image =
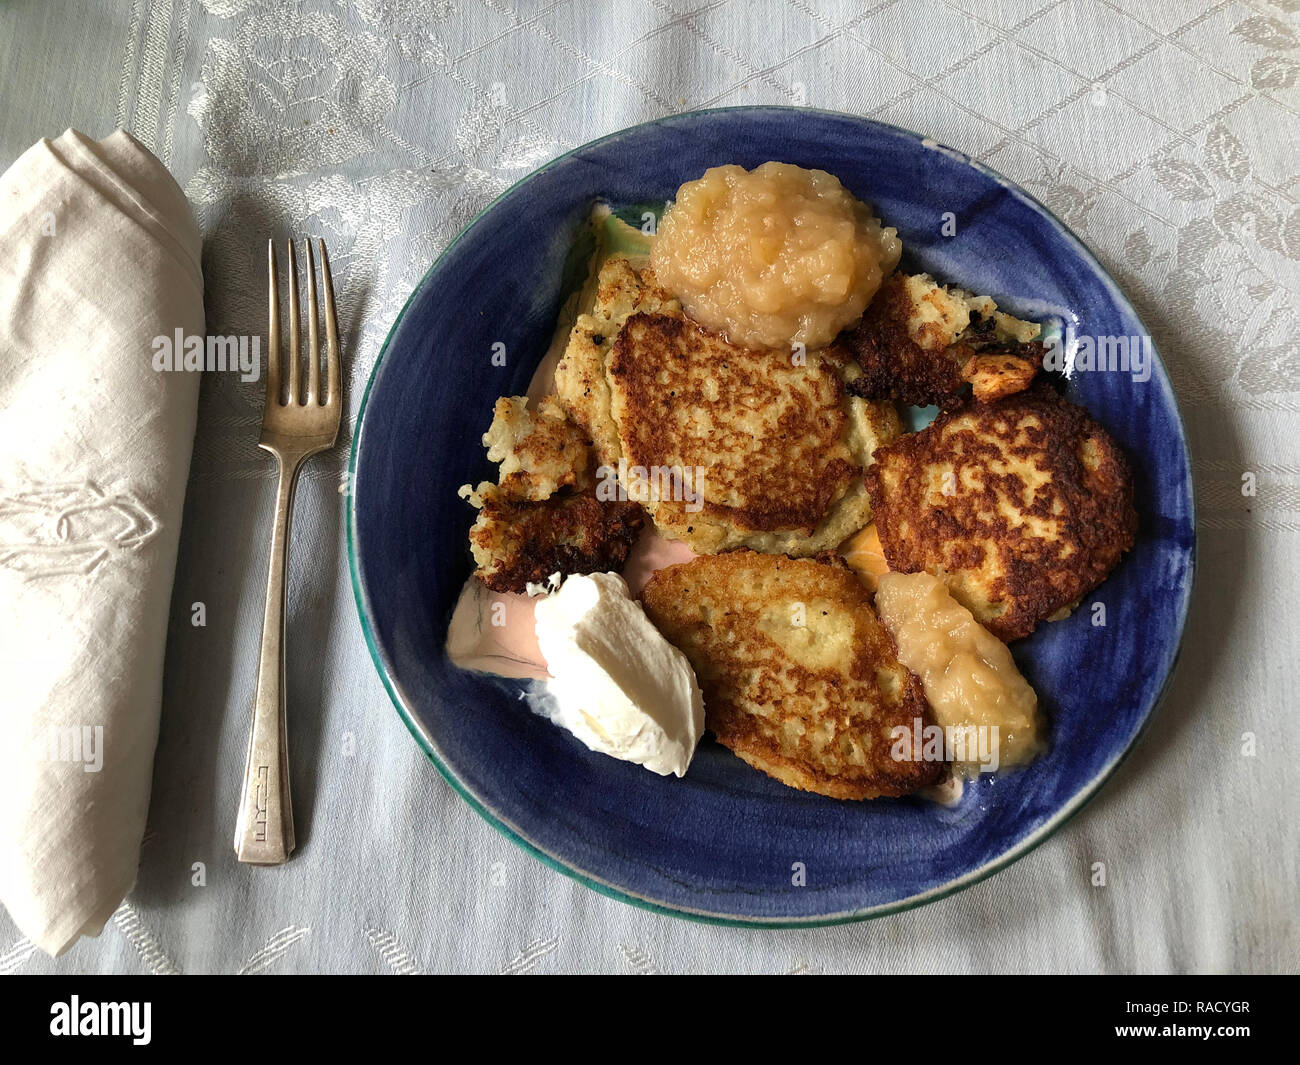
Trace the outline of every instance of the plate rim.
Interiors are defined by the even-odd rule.
[[[781,105],[741,105],[679,112],[625,127],[572,148],[515,181],[486,204],[438,254],[407,297],[389,329],[370,370],[355,420],[349,455],[346,530],[348,568],[363,637],[378,675],[401,720],[444,780],[494,829],[550,868],[607,897],[663,915],[716,926],[771,929],[831,927],[889,916],[942,900],[983,881],[1023,859],[1056,834],[1095,797],[1142,740],[1166,700],[1182,654],[1197,572],[1197,537],[1194,478],[1185,421],[1163,359],[1153,341],[1153,351],[1164,374],[1187,470],[1187,498],[1191,524],[1188,565],[1177,618],[1177,637],[1173,658],[1157,695],[1127,745],[1064,805],[1034,831],[991,861],[935,888],[895,901],[844,912],[796,917],[748,917],[669,905],[612,884],[555,856],[525,837],[504,815],[492,810],[465,785],[440,755],[437,743],[408,705],[384,652],[377,643],[370,620],[370,601],[358,564],[355,479],[357,459],[363,441],[366,407],[391,345],[411,305],[440,264],[502,200],[529,181],[579,153],[638,130],[701,115],[774,112],[812,114],[876,126],[914,140],[923,148],[940,151],[987,175],[1034,210],[1076,249],[1114,297],[1150,335],[1135,306],[1085,241],[1031,193],[996,170],[960,151],[905,127],[854,114],[827,109]]]

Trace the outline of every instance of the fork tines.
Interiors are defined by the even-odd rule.
[[[301,405],[331,406],[338,401],[341,376],[335,298],[327,250],[322,240],[318,240],[321,263],[321,280],[324,293],[324,318],[326,341],[326,389],[321,389],[321,361],[316,271],[310,240],[305,241],[308,259],[306,273],[308,329],[308,360],[306,390],[302,392],[298,353],[300,349],[300,315],[297,260],[294,241],[287,241],[289,276],[288,295],[289,339],[288,358],[282,361],[278,271],[273,239],[268,241],[269,327],[268,331],[267,402],[283,406]]]

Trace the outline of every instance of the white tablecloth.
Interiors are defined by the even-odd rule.
[[[550,2],[374,0],[107,0],[0,6],[0,166],[70,124],[98,137],[123,124],[167,162],[196,207],[203,231],[209,333],[263,331],[265,234],[321,234],[330,246],[350,362],[346,383],[352,413],[389,324],[437,252],[497,193],[541,163],[593,137],[673,111],[740,103],[805,104],[867,115],[924,132],[975,155],[1046,201],[1089,243],[1137,304],[1167,362],[1188,426],[1198,491],[1199,579],[1181,665],[1169,697],[1140,746],[1090,807],[1032,855],[978,886],[915,912],[823,930],[750,931],[694,925],[611,901],[544,867],[496,833],[442,782],[397,718],[368,659],[346,574],[340,485],[348,444],[309,465],[297,496],[287,669],[299,854],[279,870],[239,866],[230,843],[252,699],[274,481],[269,458],[255,448],[262,387],[226,373],[204,379],[169,635],[162,729],[139,883],[103,934],[54,962],[35,951],[0,913],[0,972],[534,972],[1145,971],[1296,970],[1300,953],[1297,824],[1300,472],[1300,221],[1296,146],[1300,141],[1300,23],[1282,0],[991,0]],[[206,604],[206,626],[191,625],[195,602]],[[1106,887],[1092,886],[1097,862],[1106,864]]]

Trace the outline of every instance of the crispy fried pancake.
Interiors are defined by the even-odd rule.
[[[900,429],[894,409],[877,410],[845,394],[844,364],[823,352],[808,352],[796,362],[789,354],[739,348],[684,318],[639,312],[626,319],[606,368],[622,457],[630,467],[701,471],[700,499],[652,498],[646,504],[660,530],[704,553],[744,546],[803,555],[831,548],[869,521],[869,505],[860,472],[879,443],[893,439]]]
[[[577,494],[559,494],[544,500],[515,500],[494,485],[480,485],[481,511],[469,535],[478,575],[492,591],[524,593],[529,582],[540,584],[557,571],[563,575],[621,570],[644,523],[644,513],[637,503],[598,500],[592,489]]]
[[[879,534],[889,568],[903,572],[927,571],[944,580],[955,598],[972,611],[978,621],[1003,640],[1019,639],[1100,584],[1132,545],[1136,530],[1131,473],[1122,452],[1106,432],[1083,410],[1042,384],[987,405],[972,401],[876,453],[876,463],[865,472]]]
[[[525,397],[501,397],[494,406],[494,418],[483,439],[490,460],[499,463],[499,484],[462,485],[460,495],[481,511],[468,536],[480,579],[493,591],[524,593],[529,582],[541,583],[557,571],[563,575],[614,570],[622,566],[644,522],[644,513],[636,502],[599,498],[593,480],[591,444],[583,430],[569,420],[561,404],[552,397],[543,398],[532,412]]]
[[[870,399],[892,399],[918,406],[937,405],[948,411],[960,404],[967,381],[976,386],[978,399],[988,400],[1026,388],[1043,363],[1044,345],[1035,341],[1041,327],[999,312],[993,300],[936,284],[928,275],[893,275],[884,284],[857,326],[841,335],[836,346],[856,360],[864,372],[849,385],[852,393]]]
[[[859,474],[877,446],[896,438],[902,427],[890,403],[872,403],[849,395],[845,384],[861,372],[845,354],[824,352],[783,353],[742,349],[692,323],[655,283],[651,271],[635,272],[626,261],[616,260],[602,268],[595,311],[580,318],[556,374],[557,394],[574,420],[589,432],[601,464],[629,475],[641,470],[648,496],[627,485],[629,496],[643,501],[661,532],[705,554],[741,547],[806,556],[831,548],[871,520],[869,502]]]
[[[643,603],[652,622],[691,660],[704,694],[707,727],[744,761],[790,786],[844,800],[903,795],[937,781],[947,771],[944,762],[894,759],[891,729],[898,725],[911,731],[915,719],[932,722],[919,680],[898,662],[893,640],[871,609],[869,593],[843,563],[741,551],[700,558],[658,571],[643,591]]]

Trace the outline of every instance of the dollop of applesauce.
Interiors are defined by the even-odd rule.
[[[811,349],[826,345],[842,330],[858,320],[883,280],[898,263],[902,248],[895,229],[882,227],[881,222],[830,173],[769,161],[749,172],[735,164],[710,168],[700,179],[683,184],[659,225],[650,260],[659,282],[680,300],[692,318],[736,344],[756,348],[784,348],[800,343]]]
[[[998,763],[1003,766],[1021,765],[1033,759],[1043,749],[1036,694],[1018,670],[1008,647],[977,623],[970,612],[953,598],[943,582],[925,571],[910,574],[887,572],[878,578],[875,603],[877,613],[895,639],[899,660],[920,677],[937,724],[946,730],[980,728],[997,727]],[[974,776],[980,769],[974,758],[954,767],[963,775]]]

